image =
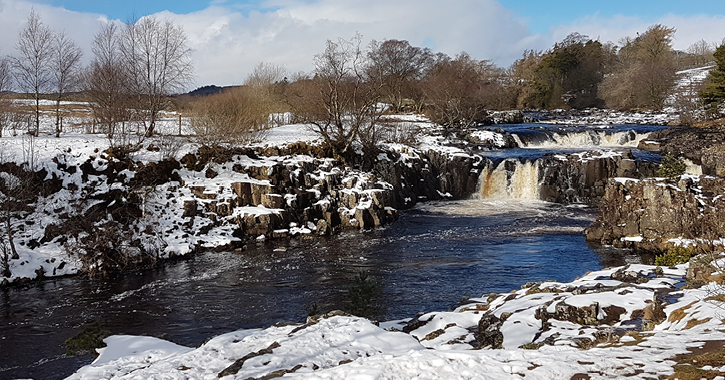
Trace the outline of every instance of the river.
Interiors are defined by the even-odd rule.
[[[278,322],[302,322],[313,304],[322,312],[344,307],[348,287],[356,274],[365,269],[380,289],[375,297],[381,307],[377,319],[390,320],[413,317],[416,313],[450,309],[464,297],[477,297],[494,292],[507,292],[528,282],[549,280],[570,281],[588,271],[641,260],[627,251],[588,246],[582,233],[595,217],[596,209],[581,206],[546,203],[524,197],[479,199],[427,203],[402,213],[398,221],[384,228],[369,231],[344,233],[333,237],[260,242],[243,252],[204,253],[189,258],[172,260],[153,268],[133,271],[101,280],[92,280],[78,276],[45,280],[0,290],[0,379],[24,378],[61,379],[91,361],[91,357],[65,357],[64,340],[77,335],[88,323],[97,322],[111,334],[153,335],[194,348],[213,336],[236,329],[265,327]]]

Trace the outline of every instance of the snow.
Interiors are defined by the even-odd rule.
[[[273,146],[277,147],[286,146],[296,142],[316,143],[320,141],[318,135],[314,133],[310,126],[302,124],[289,124],[275,127],[262,139],[264,140],[254,145],[261,146]]]
[[[93,365],[99,366],[130,356],[155,356],[159,358],[188,353],[191,349],[160,339],[151,337],[125,336],[118,335],[106,338],[104,341],[108,346],[104,348],[98,349],[99,356],[94,360]]]
[[[595,379],[646,379],[669,375],[673,372],[674,356],[688,352],[688,347],[700,347],[707,341],[725,339],[720,305],[704,299],[714,291],[721,291],[718,285],[697,289],[680,288],[688,265],[664,269],[662,277],[654,277],[656,267],[645,265],[632,265],[592,272],[570,283],[548,282],[501,295],[489,302],[482,298],[451,311],[428,313],[417,318],[426,324],[407,334],[398,331],[407,320],[384,322],[378,326],[363,318],[341,315],[324,316],[307,324],[236,331],[221,335],[194,349],[181,347],[146,337],[111,337],[106,340],[108,346],[96,362],[81,369],[68,379],[212,379],[240,358],[247,358],[232,379],[257,378],[285,372],[284,379],[521,379],[571,378],[576,374],[586,374]],[[548,327],[544,329],[536,311],[543,308],[551,312],[558,303],[579,307],[597,304],[600,309],[599,318],[604,318],[603,308],[614,304],[626,310],[610,325],[588,325],[548,318]],[[471,345],[478,322],[487,312],[505,319],[502,328],[504,349],[476,349]],[[651,331],[642,331],[630,318],[651,303],[655,294],[666,294],[671,303],[664,308],[667,317]],[[624,270],[650,276],[649,281],[640,284],[620,282],[609,278],[613,273]],[[591,339],[598,333],[614,333],[616,328],[630,332],[601,340]],[[594,342],[591,349],[579,349],[577,343],[587,338]],[[545,341],[550,342],[535,349],[519,348],[528,343]],[[531,289],[550,290],[537,293]]]
[[[716,285],[699,289],[682,288],[687,265],[664,269],[662,277],[655,277],[655,266],[631,265],[625,269],[643,274],[648,280],[641,284],[624,283],[611,277],[620,267],[593,272],[569,283],[544,282],[490,298],[483,296],[452,311],[431,312],[417,319],[428,322],[407,334],[399,331],[406,322],[394,321],[377,324],[360,317],[336,315],[302,325],[274,326],[265,329],[241,330],[221,335],[194,349],[151,337],[110,336],[96,361],[78,370],[70,379],[211,379],[243,357],[248,357],[232,379],[258,378],[286,370],[285,378],[343,379],[522,379],[570,378],[580,372],[595,378],[654,378],[672,373],[673,357],[708,340],[725,340],[725,333],[720,316],[722,305],[704,300],[714,291],[721,291]],[[237,182],[269,187],[269,182],[228,170],[233,164],[269,168],[277,164],[292,165],[305,162],[319,165],[314,177],[323,182],[327,175],[341,175],[350,188],[342,191],[357,198],[356,208],[371,207],[376,190],[367,188],[365,173],[326,167],[329,161],[303,157],[267,157],[259,159],[239,155],[227,164],[210,163],[203,171],[177,170],[186,185],[167,183],[158,188],[170,198],[148,196],[149,211],[166,241],[165,255],[190,253],[198,243],[206,247],[220,246],[232,241],[231,224],[216,226],[204,234],[202,243],[193,235],[184,239],[183,232],[172,228],[183,220],[184,201],[198,201],[202,205],[226,205]],[[26,162],[48,169],[49,175],[61,175],[56,162],[71,166],[90,160],[99,171],[109,164],[102,154],[109,144],[103,136],[84,134],[81,125],[58,139],[44,134],[35,139],[23,134],[0,138],[0,160]],[[38,202],[35,212],[28,217],[37,223],[17,237],[21,242],[41,238],[43,229],[57,221],[59,213],[68,212],[71,203],[79,197],[112,189],[102,176],[89,176],[88,188],[84,188],[80,172],[62,174],[64,189]],[[32,250],[25,244],[17,245],[21,259],[11,261],[11,280],[36,277],[39,270],[49,276],[75,274],[81,266],[56,242],[52,241]],[[605,306],[619,306],[625,311],[608,325],[586,325],[550,317],[545,326],[540,313],[554,313],[558,306],[598,307],[597,320],[603,324]],[[429,132],[417,148],[391,143],[386,146],[400,154],[398,160],[409,165],[426,150],[435,150],[452,156],[471,157],[464,150],[448,146],[446,139]],[[301,141],[314,144],[319,139],[306,125],[296,124],[275,127],[256,146],[282,146]],[[502,319],[503,350],[477,347],[476,333],[480,319],[488,313]],[[666,292],[671,303],[664,307],[667,318],[651,331],[643,331],[633,316]],[[671,114],[623,114],[611,112],[604,123],[622,124],[633,120],[667,122]],[[228,220],[247,215],[261,216],[283,211],[258,205],[232,208]],[[439,128],[421,115],[399,115],[394,118],[434,132]],[[145,163],[161,161],[162,153],[142,150],[134,158]],[[315,225],[292,225],[283,230],[293,235],[313,233]],[[620,154],[609,150],[572,156],[582,161]],[[178,114],[169,113],[160,128],[172,131],[178,127]],[[478,138],[499,144],[503,137],[495,132],[477,131]],[[518,205],[507,201],[507,209],[494,202],[486,202],[486,212],[504,212]],[[617,329],[631,334],[601,341],[600,334]],[[177,152],[179,156],[196,148],[195,144],[186,144]],[[590,340],[593,347],[584,351],[577,346],[583,340]],[[669,241],[682,245],[696,243],[680,237]],[[207,168],[220,173],[212,179],[204,175]],[[623,237],[625,241],[639,242],[642,236]],[[315,203],[330,202],[317,194]],[[193,227],[198,231],[206,227],[202,221]],[[77,193],[67,189],[71,184],[80,189]],[[285,195],[286,202],[295,202],[294,196]],[[531,344],[542,345],[537,349],[524,349]],[[616,178],[622,184],[633,179]],[[484,215],[479,209],[468,212]],[[387,155],[378,160],[391,160]],[[390,184],[378,182],[384,188]]]
[[[481,130],[477,131],[471,133],[471,137],[475,137],[482,141],[491,141],[495,146],[499,147],[504,147],[506,143],[504,137],[501,133],[492,132],[492,131]]]

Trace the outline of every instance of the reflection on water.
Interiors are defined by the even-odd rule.
[[[188,346],[198,346],[211,336],[241,328],[263,327],[281,321],[303,321],[310,306],[316,303],[322,311],[342,307],[350,278],[364,268],[381,285],[382,319],[396,319],[414,316],[417,312],[449,309],[464,296],[476,297],[493,292],[507,292],[527,282],[549,280],[570,281],[588,271],[637,259],[609,251],[601,258],[586,245],[581,231],[594,219],[594,209],[528,201],[473,200],[431,204],[403,213],[400,220],[386,228],[360,233],[346,233],[327,239],[307,239],[261,243],[242,253],[207,253],[188,259],[169,262],[155,269],[141,270],[100,281],[78,277],[48,280],[20,287],[0,291],[0,378],[29,377],[48,379],[63,378],[90,359],[63,358],[63,341],[78,333],[86,323],[97,321],[113,334],[154,335]],[[284,245],[287,251],[274,251]]]

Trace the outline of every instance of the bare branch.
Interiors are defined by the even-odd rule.
[[[15,47],[20,56],[12,60],[16,73],[16,79],[23,90],[34,94],[35,104],[35,129],[32,133],[36,135],[39,133],[40,119],[40,94],[48,89],[52,80],[51,67],[53,35],[48,27],[44,25],[40,19],[40,15],[33,10],[29,16],[25,27],[21,30]]]

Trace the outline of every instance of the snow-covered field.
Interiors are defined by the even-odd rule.
[[[74,206],[82,205],[89,209],[97,201],[82,202],[96,194],[103,194],[115,189],[127,191],[125,184],[118,182],[109,184],[105,175],[91,175],[85,180],[81,171],[70,174],[61,170],[60,166],[68,167],[79,166],[90,160],[94,168],[101,173],[110,163],[103,153],[110,145],[105,135],[68,132],[57,138],[52,135],[50,119],[46,117],[39,137],[22,134],[0,137],[0,162],[26,163],[36,171],[43,169],[47,171],[46,179],[59,178],[63,181],[63,189],[47,197],[41,197],[35,205],[34,210],[23,218],[34,222],[20,227],[24,220],[18,220],[14,222],[21,231],[15,235],[16,247],[21,259],[9,260],[11,276],[5,280],[12,282],[21,279],[33,279],[41,274],[48,277],[76,274],[80,269],[82,263],[67,252],[63,246],[53,240],[31,248],[29,242],[41,240],[47,227],[62,222],[61,214],[75,213]],[[173,199],[156,197],[152,194],[146,197],[145,211],[160,231],[171,231],[183,219],[184,201],[199,200],[193,194],[194,189],[208,189],[220,203],[227,196],[232,197],[232,183],[243,182],[269,184],[229,170],[224,170],[223,165],[212,163],[207,166],[220,172],[215,178],[207,178],[204,173],[185,169],[178,170],[185,186],[166,183],[159,186],[154,194],[171,194]],[[231,230],[219,226],[198,237],[186,232],[165,233],[161,241],[151,241],[147,244],[163,244],[163,257],[186,254],[198,246],[211,247],[229,244],[233,239]],[[163,146],[165,140],[172,138],[179,140],[175,151],[142,149],[133,154],[133,159],[144,164],[158,162],[170,156],[179,159],[187,153],[194,151],[199,147],[188,137],[177,137],[161,135],[144,141],[144,146]],[[317,138],[305,125],[285,125],[273,129],[256,146],[282,146],[299,141],[314,142]],[[247,166],[272,166],[279,163],[292,164],[303,161],[312,161],[312,157],[273,157],[253,160],[245,156],[238,156],[229,165],[237,164]],[[257,215],[275,213],[274,209],[260,205],[256,207],[238,207],[229,219],[246,214]],[[123,174],[133,178],[134,173],[127,170]],[[203,223],[195,227],[203,229]]]
[[[722,321],[722,303],[706,298],[721,290],[717,285],[696,289],[681,289],[687,265],[660,270],[653,266],[633,265],[625,268],[614,268],[590,273],[570,283],[549,282],[534,284],[508,294],[488,295],[451,311],[429,313],[418,317],[409,334],[401,332],[407,321],[394,321],[377,325],[363,318],[335,315],[309,320],[307,324],[237,331],[218,336],[197,348],[184,347],[150,337],[113,336],[106,339],[107,344],[94,363],[81,369],[68,379],[231,379],[270,378],[284,374],[284,378],[328,379],[568,379],[580,373],[591,379],[649,379],[672,374],[675,356],[713,340],[722,351],[725,331]],[[502,350],[482,346],[476,335],[495,336],[500,330]],[[665,298],[663,316],[654,318],[652,313]],[[725,370],[707,366],[704,370]]]

